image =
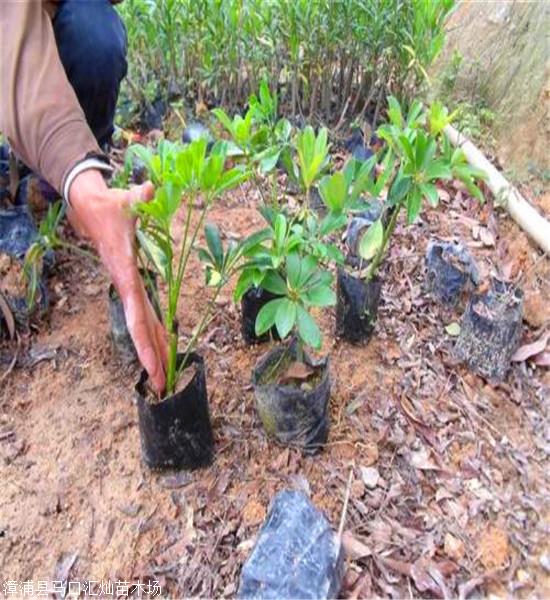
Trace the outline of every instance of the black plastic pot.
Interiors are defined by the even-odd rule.
[[[35,240],[37,236],[37,230],[31,215],[26,206],[16,206],[6,210],[0,210],[0,257],[7,257],[7,261],[16,266],[22,271],[26,252]],[[0,290],[3,294],[18,324],[24,327],[28,325],[30,314],[27,306],[26,293],[19,295],[13,295],[2,285],[4,281],[2,272],[0,274]],[[44,278],[41,276],[38,282],[36,304],[32,314],[42,314],[46,312],[49,306],[49,299]],[[54,264],[53,252],[47,252],[43,259],[43,268],[44,272]]]
[[[147,386],[148,376],[147,371],[142,371],[139,381],[136,386],[136,394],[141,442],[142,457],[147,466],[153,470],[176,469],[194,469],[207,466],[212,463],[214,442],[209,413],[204,360],[198,354],[190,353],[187,362],[187,368],[194,366],[195,373],[185,388],[157,403],[149,403]],[[181,367],[184,355],[178,354],[178,367]]]
[[[481,295],[474,295],[471,299],[462,318],[461,331],[455,346],[455,355],[464,362],[475,372],[493,382],[499,382],[504,379],[510,365],[511,358],[518,345],[521,338],[523,309],[523,292],[519,289],[496,280],[488,293]]]
[[[117,353],[124,364],[130,364],[136,361],[138,357],[130,334],[127,327],[123,304],[121,299],[113,284],[110,284],[108,292],[108,301],[111,330],[111,337]],[[156,302],[157,288],[157,284],[156,273],[149,271],[149,278],[145,278],[144,281],[149,298],[158,317],[161,317],[160,308]],[[149,279],[154,287],[154,292],[148,287]]]
[[[254,370],[252,379],[257,409],[265,430],[268,435],[282,444],[301,448],[307,453],[315,453],[321,449],[328,437],[329,421],[328,411],[331,388],[328,358],[317,362],[306,356],[303,361],[309,366],[322,369],[320,380],[312,390],[304,390],[294,385],[280,384],[273,382],[261,383],[268,372],[281,360],[284,353],[290,353],[292,360],[296,360],[296,344],[289,346],[280,346],[271,350],[259,360]]]
[[[147,131],[155,129],[162,129],[163,125],[163,120],[168,108],[167,104],[160,96],[151,103],[146,103],[141,112],[140,119],[141,126]]]
[[[432,296],[444,304],[451,306],[456,306],[464,293],[470,291],[479,281],[479,276],[477,268],[471,256],[463,245],[457,242],[449,242],[434,240],[428,244],[425,261],[426,267],[426,277],[427,287]]]
[[[350,255],[353,257],[358,257],[358,247],[361,238],[366,229],[372,225],[375,221],[381,217],[384,209],[384,205],[379,199],[371,198],[368,203],[369,208],[355,215],[349,220],[345,235],[346,244]],[[387,226],[386,221],[383,226]]]
[[[372,335],[376,323],[381,293],[382,283],[380,279],[376,277],[369,282],[348,273],[339,267],[337,277],[336,336],[354,344],[366,344]]]
[[[255,332],[255,325],[257,316],[262,307],[270,301],[278,297],[262,288],[250,288],[243,296],[241,302],[242,315],[241,320],[241,331],[245,343],[250,345],[254,344],[267,342],[272,338],[276,340],[280,339],[275,326],[269,331],[261,336],[257,336]]]

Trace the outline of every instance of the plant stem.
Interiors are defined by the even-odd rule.
[[[304,350],[303,343],[299,337],[297,337],[297,341],[296,352],[297,362],[304,363]]]
[[[221,284],[216,289],[216,290],[214,295],[208,304],[203,314],[202,318],[191,339],[188,343],[181,365],[177,372],[176,383],[179,379],[186,365],[189,356],[192,351],[197,340],[202,333],[209,322],[209,318],[216,300],[221,290]]]
[[[401,207],[401,202],[392,208],[393,209],[390,220],[387,227],[385,228],[384,232],[382,245],[373,259],[368,269],[366,276],[366,282],[371,281],[376,275],[380,265],[387,251],[390,239],[397,224],[397,220]]]

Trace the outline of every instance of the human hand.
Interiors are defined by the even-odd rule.
[[[130,213],[132,204],[142,201],[150,201],[154,195],[154,187],[150,181],[129,190],[108,188],[100,171],[91,169],[83,172],[76,176],[70,187],[69,196],[70,208],[68,214],[70,222],[80,234],[89,238],[95,247],[114,284],[123,303],[127,325],[141,363],[148,373],[152,384],[156,391],[161,393],[165,386],[165,370],[167,363],[167,342],[165,329],[158,319],[148,297],[138,270],[135,246],[135,226],[136,218]]]

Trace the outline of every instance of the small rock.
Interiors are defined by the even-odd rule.
[[[539,564],[544,568],[546,572],[550,573],[550,554],[544,554],[539,557]]]
[[[375,489],[379,483],[380,477],[378,470],[374,467],[361,467],[361,473],[362,479],[367,488],[371,489]]]
[[[287,598],[320,599],[337,597],[342,583],[344,564],[344,557],[341,545],[329,523],[319,510],[315,508],[306,495],[300,492],[287,490],[277,494],[273,501],[266,521],[262,527],[251,555],[243,566],[237,598],[259,598],[274,599]]]

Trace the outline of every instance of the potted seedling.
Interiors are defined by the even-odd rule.
[[[25,253],[23,266],[23,270],[26,282],[26,309],[30,315],[37,307],[44,310],[47,297],[47,292],[44,280],[44,272],[54,264],[54,251],[63,250],[80,255],[97,262],[98,258],[92,253],[61,237],[59,233],[59,227],[65,214],[64,206],[60,200],[49,205],[46,215],[39,224],[38,229]]]
[[[274,329],[283,343],[266,354],[257,364],[252,375],[257,408],[266,432],[283,444],[299,446],[308,451],[318,450],[325,443],[328,433],[328,406],[330,394],[328,359],[316,361],[305,351],[308,347],[318,350],[321,346],[321,334],[312,312],[314,308],[323,308],[335,304],[335,295],[331,287],[333,276],[323,265],[319,255],[329,253],[326,248],[320,249],[321,243],[311,238],[302,224],[280,212],[265,215],[270,225],[265,243],[255,245],[247,252],[246,261],[235,291],[237,299],[252,282],[272,296],[258,312],[255,324],[255,334],[259,337]]]
[[[354,343],[366,343],[373,332],[377,316],[382,284],[379,272],[390,245],[402,209],[406,212],[407,224],[412,224],[419,215],[424,199],[435,208],[439,202],[436,181],[457,178],[464,182],[470,192],[481,200],[483,195],[474,181],[480,176],[478,171],[469,166],[461,150],[452,151],[442,134],[443,128],[452,120],[446,109],[439,103],[434,103],[427,112],[418,101],[413,102],[406,118],[397,99],[390,97],[388,101],[389,123],[380,127],[377,133],[387,144],[387,150],[382,163],[382,174],[370,184],[376,196],[389,180],[389,188],[382,213],[362,235],[358,245],[359,267],[351,271],[339,270],[338,277],[337,333],[345,339]]]
[[[316,136],[311,127],[307,127],[302,131],[298,132],[290,145],[279,147],[278,157],[280,157],[290,177],[299,185],[302,192],[302,204],[297,207],[291,219],[290,238],[281,237],[276,231],[276,215],[286,215],[277,202],[264,207],[260,210],[267,221],[272,233],[272,243],[268,253],[264,253],[264,264],[258,264],[258,255],[252,267],[243,271],[236,292],[237,299],[241,299],[243,322],[242,328],[244,340],[248,343],[266,340],[267,336],[258,339],[253,325],[262,306],[272,300],[272,294],[260,284],[262,269],[267,265],[276,270],[281,269],[286,256],[294,250],[310,253],[320,261],[341,259],[341,255],[335,245],[327,241],[327,237],[344,225],[343,206],[326,206],[328,214],[320,221],[318,215],[310,209],[311,190],[321,177],[329,162],[327,130],[322,128]],[[272,334],[277,337],[276,328]]]
[[[179,336],[177,315],[182,299],[181,293],[190,259],[210,205],[225,191],[239,184],[247,178],[248,172],[242,167],[226,168],[227,145],[223,143],[216,143],[207,157],[207,140],[200,139],[184,146],[161,141],[156,154],[141,146],[133,149],[145,164],[157,189],[153,201],[137,204],[138,225],[137,236],[141,249],[149,259],[165,288],[165,301],[161,309],[164,325],[168,334],[168,362],[166,372],[166,387],[162,394],[156,394],[149,388],[147,371],[143,371],[136,386],[137,401],[143,458],[148,466],[154,469],[171,468],[191,469],[209,464],[212,460],[213,439],[209,416],[204,359],[197,352],[198,340],[210,321],[221,289],[240,267],[241,259],[257,242],[255,235],[238,243],[231,242],[224,249],[218,230],[212,225],[205,226],[206,247],[199,250],[199,256],[206,268],[206,282],[213,292],[205,303],[196,328],[183,345]],[[184,217],[180,240],[176,245],[174,231],[176,214],[182,212]],[[203,203],[196,203],[200,194]]]

